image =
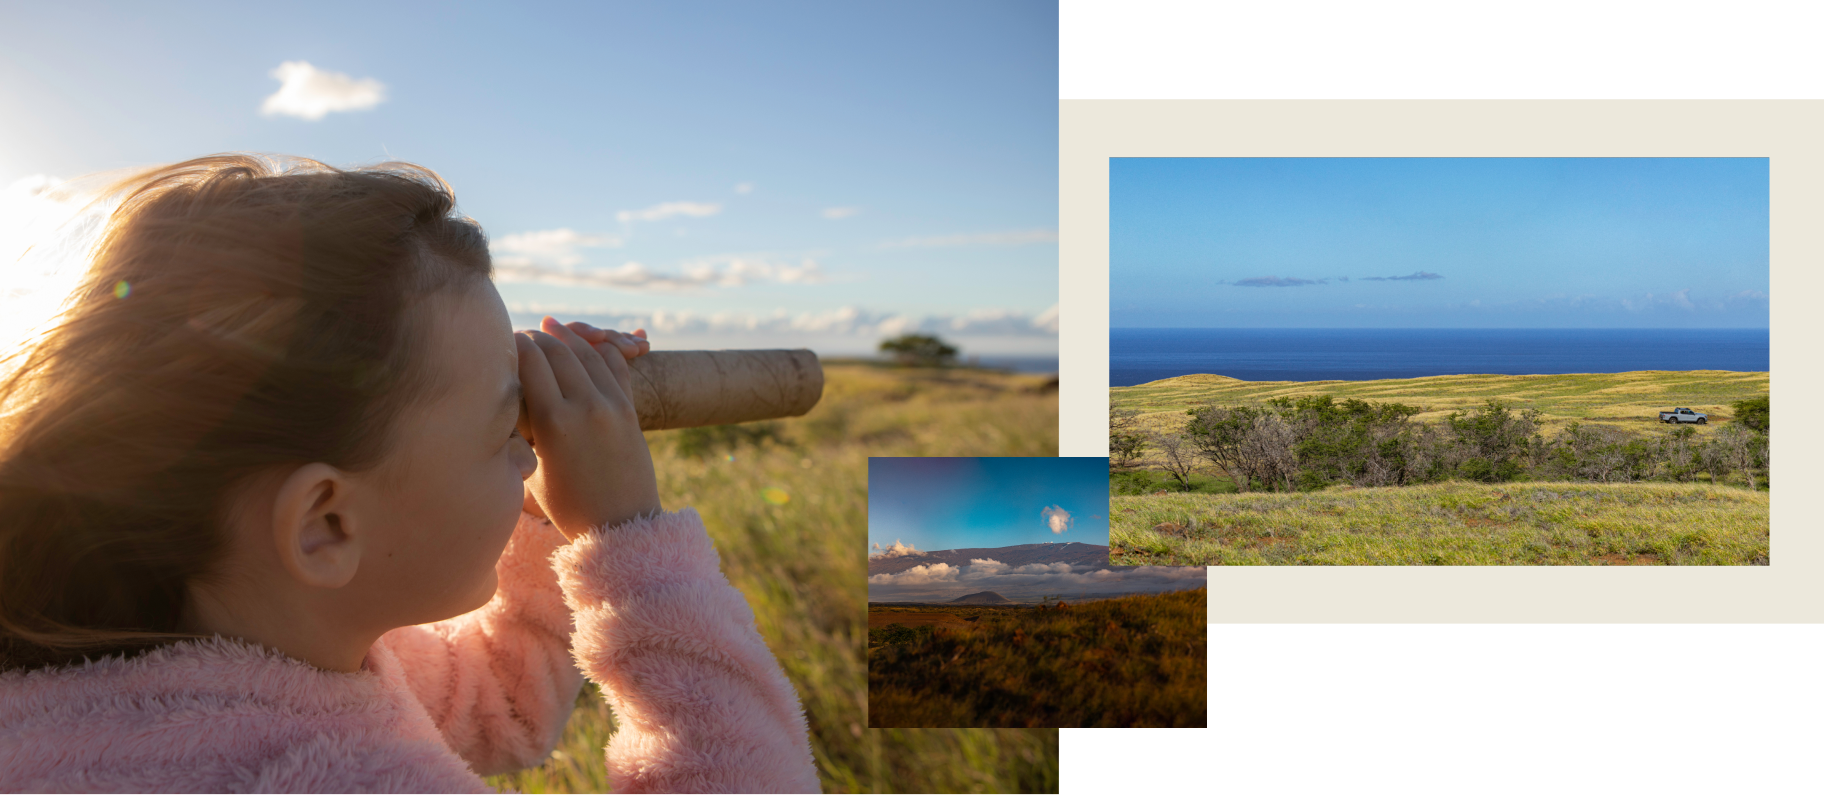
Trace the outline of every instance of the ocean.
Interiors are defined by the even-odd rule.
[[[1129,386],[1189,374],[1215,374],[1251,381],[1365,380],[1460,374],[1536,374],[1605,373],[1644,370],[1694,370],[1769,371],[1769,331],[1765,329],[1281,329],[1117,328],[1110,329],[1110,386]]]

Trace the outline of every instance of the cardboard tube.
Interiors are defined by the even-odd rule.
[[[808,349],[782,350],[652,351],[630,361],[633,397],[642,430],[659,430],[735,423],[805,415],[821,398],[824,377],[817,356]]]

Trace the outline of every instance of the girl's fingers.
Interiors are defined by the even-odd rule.
[[[629,404],[632,403],[631,373],[626,361],[627,357],[622,353],[621,349],[608,342],[602,342],[592,346],[606,365]]]
[[[514,334],[518,358],[519,375],[528,408],[548,406],[561,400],[561,393],[550,365],[541,347],[533,340],[534,330]]]
[[[544,355],[562,400],[568,401],[581,399],[592,392],[596,391],[591,378],[580,359],[568,345],[546,332],[535,331],[528,334]]]
[[[649,350],[649,344],[642,342],[643,332],[638,337],[609,329],[600,329],[581,321],[573,321],[563,325],[591,345],[605,343],[610,343],[619,349],[624,358],[634,358]]]
[[[546,317],[544,323],[550,334],[568,346],[575,355],[598,392],[612,403],[615,403],[613,391],[620,387],[606,360],[608,357],[601,355],[591,344],[565,325],[559,324],[554,318]]]
[[[613,401],[623,397],[627,406],[632,406],[631,374],[625,360],[641,355],[638,347],[623,339],[626,335],[610,330],[597,329],[580,321],[575,321],[570,324],[557,324],[554,318],[546,317],[543,322],[548,323],[555,335],[566,331],[575,332],[580,325],[587,333],[577,333],[575,343],[572,347],[577,349],[579,357],[587,361],[599,359],[607,371],[613,385],[618,386],[620,394],[616,395],[608,380],[596,383],[603,396]],[[584,349],[592,350],[598,355],[590,357],[580,351]]]
[[[579,321],[573,321],[563,325],[581,337],[593,343],[603,341],[610,332],[606,330],[596,328],[589,324]]]

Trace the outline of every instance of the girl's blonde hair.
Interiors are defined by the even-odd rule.
[[[17,367],[0,382],[0,670],[69,663],[94,655],[130,653],[190,636],[177,632],[189,584],[215,576],[227,542],[225,528],[244,488],[262,474],[320,461],[350,473],[377,470],[391,448],[391,429],[404,408],[445,388],[424,365],[430,325],[421,298],[485,281],[492,271],[485,236],[477,223],[456,214],[452,189],[428,169],[400,162],[344,171],[311,160],[238,155],[205,157],[153,170],[115,186],[110,195],[124,197],[94,249],[92,263],[59,323],[4,362]]]

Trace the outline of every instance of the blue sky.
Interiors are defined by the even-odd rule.
[[[1108,545],[1108,495],[1106,459],[1085,457],[1043,458],[874,458],[869,459],[869,544],[888,548],[897,543],[924,551],[1072,541],[1100,545]],[[1065,516],[1054,522],[1060,510]]]
[[[1057,355],[1057,11],[1046,2],[812,3],[318,3],[313,5],[24,3],[0,3],[0,209],[16,220],[61,179],[233,150],[295,154],[346,167],[399,158],[436,169],[455,187],[462,208],[491,233],[497,262],[514,266],[498,285],[519,326],[531,325],[542,312],[597,321],[644,321],[660,348],[808,345],[827,353],[870,351],[883,335],[906,330],[938,331],[971,354]],[[24,240],[27,233],[0,228],[0,247]],[[292,99],[271,104],[283,85]]]
[[[1769,271],[1768,160],[1761,158],[1111,158],[1110,324],[1117,327],[1604,328],[1768,328]]]

